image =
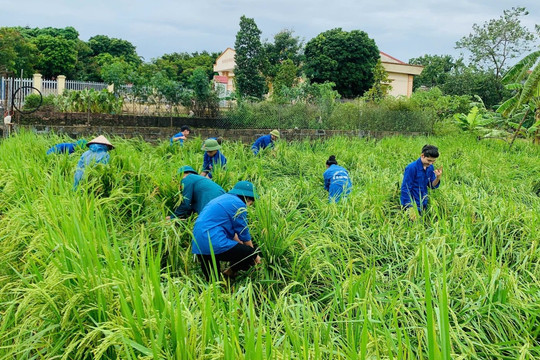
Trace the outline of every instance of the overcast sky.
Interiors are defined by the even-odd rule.
[[[403,61],[427,54],[459,56],[460,52],[454,48],[456,41],[470,33],[474,23],[481,24],[502,15],[503,10],[516,6],[524,6],[531,12],[521,22],[534,32],[534,24],[540,24],[540,0],[527,0],[516,3],[500,0],[456,0],[452,1],[422,0],[267,0],[201,0],[197,1],[145,0],[0,0],[0,26],[61,27],[71,26],[78,30],[82,40],[87,41],[91,36],[102,35],[127,40],[136,46],[138,54],[147,62],[166,53],[203,51],[220,52],[229,47],[233,48],[241,14],[253,18],[262,32],[261,39],[273,40],[273,36],[283,29],[293,30],[295,35],[307,41],[324,31],[338,27],[348,31],[357,29],[362,30],[375,40],[380,50]]]

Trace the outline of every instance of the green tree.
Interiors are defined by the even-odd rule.
[[[254,19],[241,16],[240,21],[240,29],[236,35],[235,48],[236,52],[235,57],[235,61],[236,65],[234,70],[236,83],[236,88],[240,97],[251,97],[261,99],[265,92],[265,80],[261,72],[263,63],[263,51],[260,39],[261,32],[255,23]]]
[[[38,58],[37,49],[35,45],[22,36],[20,32],[13,28],[1,27],[0,30],[0,73],[8,76],[17,75],[22,69],[25,74],[32,74]]]
[[[528,11],[523,7],[513,7],[512,9],[503,11],[503,15],[497,19],[492,19],[480,26],[476,24],[473,25],[473,32],[456,43],[456,49],[467,49],[470,53],[470,61],[484,69],[490,69],[494,71],[497,77],[501,76],[509,60],[517,57],[524,52],[531,51],[531,44],[537,36],[521,24],[521,17],[528,15]]]
[[[214,91],[212,91],[211,84],[207,76],[206,71],[202,68],[196,68],[193,72],[189,80],[190,87],[193,91],[193,96],[190,108],[194,111],[195,115],[200,117],[205,116],[208,112],[208,115],[213,116],[217,114],[218,104],[218,98]]]
[[[448,55],[430,55],[426,54],[426,55],[416,58],[409,59],[409,63],[413,65],[420,65],[425,66],[421,74],[414,77],[413,90],[415,90],[422,86],[429,88],[435,87],[439,87],[445,84],[451,71],[456,67],[457,63],[461,63],[461,60],[454,60],[452,56]]]
[[[104,82],[110,84],[114,84],[114,92],[117,93],[121,92],[121,86],[128,83],[132,73],[135,71],[133,65],[127,62],[122,58],[115,58],[108,54],[104,54],[107,55],[102,58],[103,62],[100,71],[101,76]],[[104,61],[106,57],[108,61]]]
[[[380,59],[379,59],[374,69],[374,81],[373,85],[363,96],[368,100],[374,102],[379,102],[384,99],[392,88],[388,74],[384,68]]]
[[[291,88],[297,84],[298,80],[297,73],[298,69],[291,59],[287,59],[282,62],[279,67],[273,83],[273,89],[272,96],[275,101],[280,102],[286,101],[283,96],[283,88]]]
[[[36,68],[46,79],[60,75],[64,75],[70,77],[73,75],[77,61],[77,51],[76,42],[72,40],[68,40],[62,36],[54,37],[50,35],[40,35],[33,40],[39,52],[39,59]]]
[[[305,62],[304,69],[307,77],[316,83],[322,83],[329,81],[336,83],[336,89],[343,97],[350,98],[360,96],[372,86],[374,81],[373,70],[380,56],[375,40],[369,38],[365,32],[358,30],[347,32],[337,28],[322,33],[308,42],[305,48]]]
[[[298,37],[293,36],[293,30],[284,29],[282,30],[274,36],[274,42],[265,42],[263,46],[266,62],[264,71],[266,76],[272,79],[278,74],[282,63],[286,60],[290,60],[297,68],[299,70],[303,57],[302,51],[303,49],[303,41]]]
[[[88,44],[92,50],[94,56],[105,53],[107,53],[115,57],[124,59],[126,62],[136,66],[140,65],[142,62],[136,51],[136,47],[132,44],[129,41],[115,38],[110,38],[104,35],[97,35],[92,37],[88,40]]]

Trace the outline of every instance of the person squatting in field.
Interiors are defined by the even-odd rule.
[[[171,137],[170,141],[170,145],[177,144],[179,144],[183,146],[183,142],[188,139],[187,138],[191,131],[191,129],[186,125],[185,125],[180,128],[180,132],[179,132]]]
[[[193,213],[200,214],[204,207],[212,200],[226,193],[223,188],[208,178],[198,175],[196,170],[189,166],[183,166],[177,171],[182,177],[180,188],[182,195],[182,202],[174,211],[172,215],[167,217],[167,219],[176,218],[187,218]]]
[[[203,162],[203,169],[200,175],[207,177],[211,179],[212,177],[212,171],[217,167],[225,168],[227,161],[226,157],[220,152],[221,146],[216,139],[207,139],[204,143],[202,149],[205,152]]]
[[[87,143],[86,139],[81,139],[74,143],[60,143],[55,145],[48,149],[46,153],[47,155],[54,154],[58,154],[65,153],[72,154],[78,148],[84,148],[84,147]]]
[[[261,136],[255,141],[251,147],[252,152],[253,151],[254,155],[258,155],[259,151],[268,147],[273,148],[274,146],[274,141],[275,141],[280,138],[280,134],[278,130],[274,129],[269,134]]]
[[[114,149],[114,146],[103,136],[101,135],[87,143],[89,150],[82,154],[80,159],[77,165],[77,169],[75,173],[74,182],[73,188],[76,189],[84,174],[86,167],[90,165],[101,164],[108,164],[110,157],[108,151]]]
[[[348,172],[344,167],[338,165],[338,163],[336,160],[335,155],[331,155],[326,162],[327,170],[323,174],[324,183],[324,187],[329,193],[329,197],[328,199],[330,203],[334,202],[335,203],[339,202],[342,198],[346,198],[351,191],[352,185]]]
[[[433,165],[439,157],[438,147],[431,145],[426,145],[422,148],[420,157],[415,161],[409,164],[405,169],[401,189],[400,201],[403,208],[408,210],[412,220],[416,219],[416,212],[414,211],[413,202],[420,214],[428,207],[428,188],[435,189],[439,187],[442,174],[442,166],[438,169],[434,169]]]
[[[193,229],[192,252],[198,256],[203,274],[207,280],[211,279],[213,273],[216,279],[217,277],[221,261],[229,262],[229,267],[222,273],[226,276],[234,277],[239,270],[247,270],[251,267],[260,263],[261,259],[257,253],[250,234],[247,218],[247,206],[251,205],[258,197],[254,185],[248,181],[240,181],[229,192],[210,201],[198,216]],[[213,266],[214,260],[216,267]]]

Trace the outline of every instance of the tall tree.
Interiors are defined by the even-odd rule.
[[[293,36],[293,30],[283,29],[274,36],[274,43],[266,42],[263,46],[265,55],[265,59],[267,63],[265,67],[265,75],[273,79],[277,74],[282,63],[286,60],[291,60],[296,67],[299,68],[303,59],[303,41],[298,37]]]
[[[17,29],[5,27],[0,27],[0,74],[5,75],[17,75],[22,69],[25,74],[32,74],[34,70],[34,66],[37,60],[37,49],[35,45],[22,36],[22,35]]]
[[[474,64],[486,69],[493,70],[498,78],[502,75],[507,64],[508,60],[518,57],[522,53],[527,52],[531,50],[531,43],[535,40],[536,35],[528,30],[529,29],[521,24],[521,17],[528,15],[528,11],[523,7],[513,7],[512,9],[503,11],[503,15],[497,19],[492,19],[480,26],[476,24],[473,25],[473,32],[456,43],[456,49],[467,49],[470,53],[470,61]]]
[[[40,35],[33,40],[40,53],[39,60],[36,67],[46,79],[60,75],[64,75],[70,77],[74,72],[77,59],[77,53],[76,42],[72,40],[68,40],[62,36],[55,37],[48,35]]]
[[[451,71],[455,68],[457,64],[461,64],[461,59],[455,61],[451,55],[431,55],[427,54],[417,58],[413,58],[409,60],[409,63],[415,65],[422,65],[424,68],[421,74],[414,77],[413,84],[413,90],[415,90],[422,86],[430,88],[435,87],[439,87],[445,84]]]
[[[350,98],[360,96],[373,85],[374,77],[373,70],[380,56],[378,48],[374,40],[369,38],[366,32],[358,30],[347,32],[337,28],[322,33],[308,42],[305,48],[305,64],[304,69],[306,74],[313,82],[322,83],[327,81],[334,82],[337,90],[343,97]]]
[[[261,32],[255,23],[254,19],[241,16],[240,21],[240,29],[236,36],[235,48],[236,52],[235,57],[236,66],[234,71],[235,75],[237,92],[242,97],[252,97],[262,99],[265,92],[265,80],[261,72],[263,61],[263,51],[260,36]]]
[[[122,58],[129,63],[136,66],[140,65],[142,62],[136,51],[136,47],[132,44],[129,41],[115,38],[110,38],[104,35],[97,35],[92,37],[88,40],[88,44],[92,50],[94,56],[104,53],[108,53],[114,57]]]

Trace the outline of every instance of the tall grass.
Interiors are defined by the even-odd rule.
[[[540,199],[537,194],[540,171],[539,149],[520,143],[510,150],[498,142],[478,142],[473,138],[414,138],[396,137],[379,140],[333,138],[323,142],[278,143],[275,151],[255,157],[243,143],[225,142],[222,150],[228,160],[227,170],[217,173],[214,180],[228,190],[239,180],[252,180],[262,196],[249,211],[252,234],[263,258],[263,265],[243,274],[233,282],[206,283],[191,254],[190,243],[194,219],[164,221],[179,200],[177,168],[187,164],[199,169],[202,163],[201,139],[190,139],[184,147],[152,146],[140,141],[115,138],[110,165],[89,169],[77,192],[72,190],[74,169],[80,154],[45,156],[46,148],[63,139],[22,132],[0,143],[0,263],[0,359],[379,359],[540,359],[540,249]],[[417,222],[411,222],[399,209],[399,186],[405,165],[417,158],[421,147],[428,142],[439,146],[444,173],[440,189],[431,193],[431,210]],[[322,179],[326,159],[332,154],[351,172],[354,190],[346,202],[328,205]]]

